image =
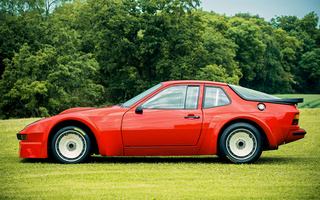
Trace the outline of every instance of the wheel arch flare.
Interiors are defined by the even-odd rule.
[[[252,121],[248,119],[242,118],[240,119],[235,119],[227,123],[220,129],[219,134],[217,138],[217,153],[219,150],[218,146],[222,134],[225,130],[226,129],[230,126],[237,123],[245,123],[249,124],[253,126],[258,130],[261,135],[263,142],[263,150],[271,149],[270,148],[270,146],[269,139],[266,134],[263,128],[258,124],[253,121]]]
[[[48,154],[51,154],[50,145],[51,142],[56,132],[60,130],[62,128],[68,126],[74,126],[78,127],[82,129],[87,133],[90,138],[92,145],[92,153],[98,154],[100,150],[99,147],[100,146],[97,141],[98,141],[95,134],[94,133],[89,127],[89,126],[82,122],[75,120],[63,120],[65,121],[61,121],[54,125],[51,129],[48,136],[47,145]],[[52,155],[47,155],[50,156]]]

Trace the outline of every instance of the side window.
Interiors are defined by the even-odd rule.
[[[146,109],[197,109],[198,104],[199,90],[199,86],[190,86],[183,85],[179,86],[173,86],[165,89],[154,96],[145,102],[142,106]]]
[[[198,108],[198,104],[199,90],[200,89],[199,86],[189,86],[187,90],[186,104],[185,109],[196,109]]]
[[[227,105],[231,103],[230,99],[228,97],[222,89],[218,87],[214,87],[206,86],[205,91],[204,104],[203,108],[210,108],[220,106]]]

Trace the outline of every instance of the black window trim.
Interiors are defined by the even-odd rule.
[[[228,95],[224,90],[222,87],[209,85],[205,85],[204,92],[203,96],[202,109],[207,109],[219,107],[230,105],[232,102],[232,101]],[[207,87],[218,88],[220,88],[222,91],[226,96],[229,100],[229,104],[215,106],[209,107],[204,107],[205,105],[206,93]]]

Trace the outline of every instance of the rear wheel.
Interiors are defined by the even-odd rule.
[[[51,143],[51,148],[53,156],[56,160],[62,163],[72,164],[75,163],[79,163],[84,161],[90,156],[91,148],[91,142],[89,137],[85,131],[78,127],[72,126],[68,126],[63,128],[62,128],[55,134]]]
[[[260,156],[262,152],[262,139],[261,135],[257,129],[253,126],[249,124],[245,123],[235,123],[226,128],[222,134],[219,141],[219,148],[220,156],[225,159],[234,163],[252,163],[256,161]]]

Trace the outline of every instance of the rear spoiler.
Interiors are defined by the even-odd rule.
[[[250,100],[253,101],[257,101],[269,103],[284,104],[291,105],[295,105],[299,103],[303,103],[303,98],[286,98],[282,99],[281,98],[277,99],[262,99]]]

